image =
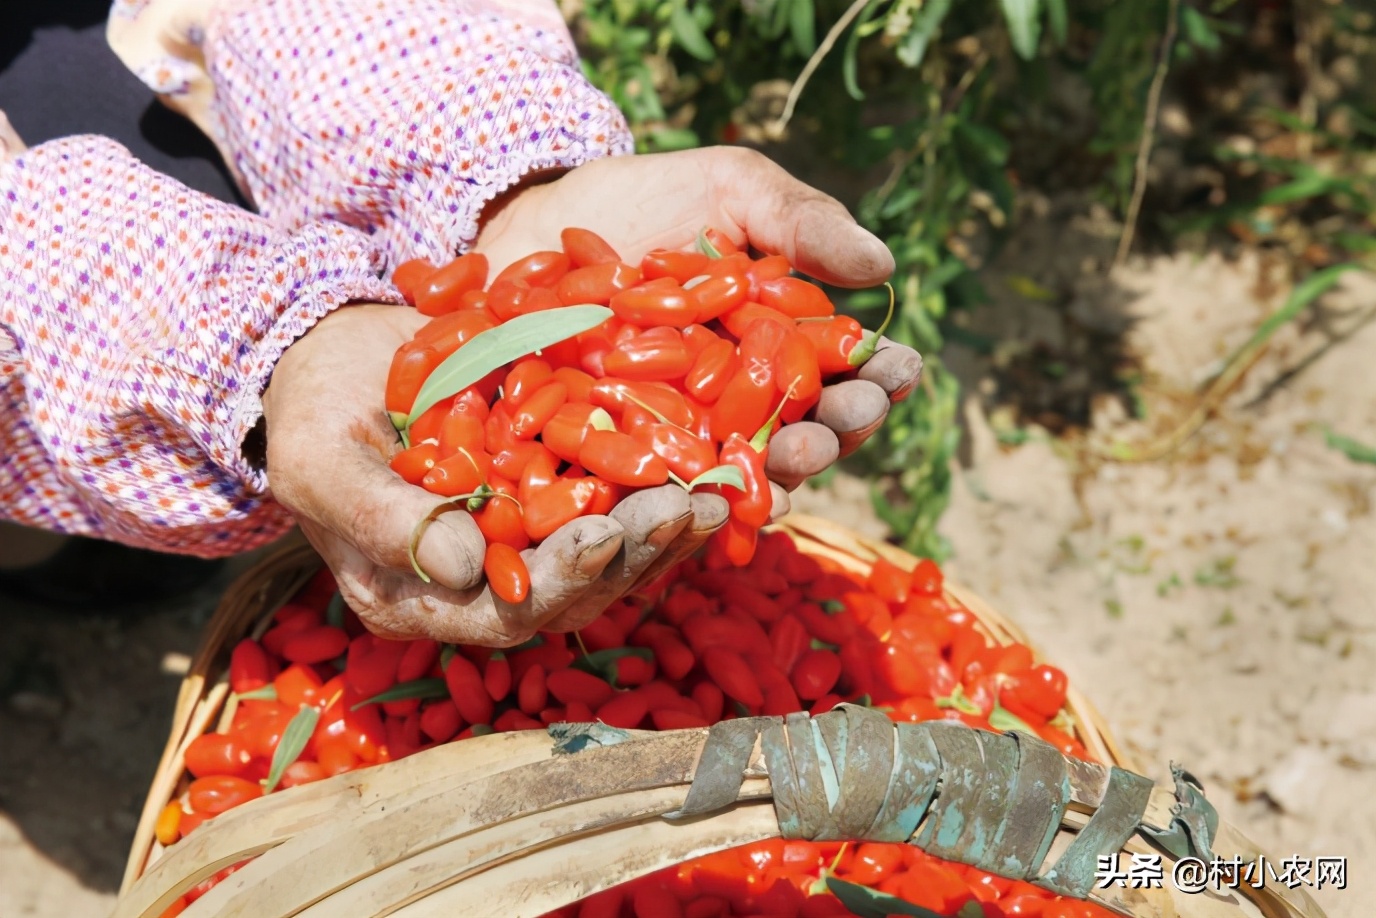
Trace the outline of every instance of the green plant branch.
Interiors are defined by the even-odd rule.
[[[781,134],[791,120],[801,94],[814,73],[848,27],[874,0],[855,0],[831,28],[791,86],[784,109],[774,126],[774,130]]]
[[[1166,435],[1139,447],[1114,444],[1103,457],[1122,462],[1143,462],[1161,458],[1176,450],[1192,437],[1263,355],[1272,336],[1282,327],[1295,319],[1322,294],[1336,285],[1342,274],[1360,267],[1354,264],[1341,264],[1314,273],[1294,288],[1284,304],[1264,321],[1247,341],[1230,356],[1223,369],[1204,389],[1183,421]]]
[[[1158,59],[1149,90],[1134,170],[1134,183],[1131,198],[1124,219],[1124,224],[1111,269],[1116,270],[1122,266],[1131,247],[1147,185],[1149,161],[1154,144],[1161,97],[1170,64],[1176,37],[1180,6],[1180,0],[1169,0],[1166,23]]]

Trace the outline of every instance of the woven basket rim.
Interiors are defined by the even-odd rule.
[[[247,570],[229,586],[212,616],[178,694],[168,738],[147,795],[129,855],[119,895],[124,895],[163,850],[153,832],[160,811],[180,794],[185,775],[183,760],[186,746],[197,736],[226,725],[234,710],[224,671],[228,649],[266,620],[317,573],[324,562],[305,540],[289,539]],[[769,528],[789,534],[802,552],[825,558],[854,573],[865,573],[879,557],[910,570],[920,559],[891,544],[860,535],[832,521],[814,516],[793,513]],[[1073,736],[1099,761],[1134,771],[1138,769],[1109,731],[1103,717],[1073,685],[1068,689],[1066,707],[1071,716]],[[999,643],[1028,643],[1022,631],[970,589],[946,579],[945,594],[970,610],[986,635]],[[1028,645],[1039,662],[1048,661],[1037,647]]]

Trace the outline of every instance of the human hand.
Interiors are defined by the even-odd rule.
[[[400,479],[387,465],[399,446],[394,429],[379,405],[393,354],[428,319],[407,307],[362,304],[344,307],[319,322],[284,353],[262,398],[267,437],[267,470],[274,498],[291,512],[334,573],[344,598],[373,632],[392,638],[426,638],[501,647],[521,643],[539,630],[577,630],[622,595],[697,549],[727,518],[726,502],[714,494],[688,494],[675,484],[640,492],[622,501],[609,516],[587,516],[571,522],[535,548],[522,552],[530,574],[529,596],[519,604],[508,604],[490,592],[483,577],[484,537],[468,512],[444,512],[427,527],[417,549],[417,560],[432,579],[427,585],[414,574],[406,551],[415,525],[435,510],[437,497]]]
[[[505,197],[488,217],[474,247],[488,256],[494,273],[532,251],[559,249],[562,229],[571,226],[589,229],[604,238],[632,265],[654,248],[679,249],[691,245],[703,226],[715,227],[741,246],[746,243],[763,252],[784,255],[800,271],[822,282],[853,289],[881,284],[893,273],[894,261],[885,244],[859,226],[839,202],[799,181],[761,154],[744,148],[716,147],[673,153],[598,159],[581,166],[552,181],[522,189]],[[775,487],[775,516],[787,511],[787,492],[856,449],[882,425],[891,404],[907,396],[919,381],[922,359],[914,350],[883,339],[874,356],[848,379],[826,387],[812,420],[786,425],[771,440],[767,471]]]
[[[3,110],[0,110],[0,162],[17,156],[26,150],[26,146],[9,121]]]

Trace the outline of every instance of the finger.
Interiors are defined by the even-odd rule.
[[[774,481],[770,483],[772,503],[769,521],[775,522],[791,512],[791,501],[788,491]]]
[[[418,565],[437,585],[460,592],[481,584],[485,539],[470,515],[458,508],[441,513],[445,501],[402,480],[385,465],[380,451],[386,444],[355,441],[341,452],[328,454],[300,444],[299,439],[269,439],[269,469],[291,470],[274,478],[274,496],[295,513],[324,526],[346,542],[352,543],[365,558],[382,568],[401,571],[420,582],[412,567],[408,550],[418,526],[433,517],[422,529],[415,553]]]
[[[901,401],[914,389],[920,378],[923,367],[922,356],[915,350],[881,337],[876,352],[862,365],[857,373],[857,378],[875,383],[888,394],[891,404]]]
[[[801,421],[784,426],[771,438],[766,464],[766,473],[770,480],[789,490],[795,489],[806,479],[823,471],[836,461],[840,454],[840,443],[836,433],[830,428],[820,423]]]
[[[890,405],[888,396],[880,386],[867,380],[855,379],[841,382],[824,388],[816,409],[816,420],[832,430],[839,440],[839,456],[843,458],[852,453],[883,424]]]
[[[691,556],[706,543],[711,536],[726,523],[729,516],[729,505],[721,495],[703,493],[693,493],[690,498],[691,520],[660,558],[651,564],[629,591],[640,589],[660,577],[670,568]]]
[[[341,595],[372,633],[393,640],[429,638],[441,641],[492,646],[512,646],[528,639],[534,632],[512,624],[489,591],[482,587],[453,592],[435,584],[425,585],[412,573],[382,568],[368,558],[349,541],[322,525],[304,518],[300,520],[301,529],[332,570]]]
[[[530,577],[530,594],[521,611],[522,618],[538,628],[559,614],[582,595],[597,584],[624,544],[625,530],[620,522],[608,516],[596,516],[577,519],[565,525],[535,548],[523,551]]]
[[[623,526],[624,534],[620,551],[607,565],[596,583],[583,592],[543,626],[550,630],[576,630],[597,617],[613,602],[631,589],[649,567],[662,556],[689,524],[693,515],[688,492],[675,484],[632,493],[613,509],[611,517]]]
[[[466,590],[451,590],[437,583],[424,584],[409,570],[383,569],[346,540],[318,524],[302,523],[303,530],[332,568],[346,601],[373,632],[391,639],[431,638],[436,640],[501,647],[517,645],[533,636],[543,620],[536,610],[565,604],[568,598],[596,583],[608,561],[616,555],[621,543],[621,526],[607,517],[588,517],[566,525],[525,557],[530,573],[530,590],[526,601],[512,605],[493,595],[484,583]]]
[[[840,202],[796,179],[763,155],[748,150],[719,148],[710,152],[711,187],[723,189],[722,207],[745,232],[751,244],[765,252],[783,255],[800,271],[823,282],[844,287],[864,287],[880,284],[892,275],[895,265],[892,254],[880,239],[862,228]]]

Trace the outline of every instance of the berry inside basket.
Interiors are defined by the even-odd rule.
[[[699,727],[738,716],[821,713],[844,701],[870,705],[898,723],[950,719],[987,730],[1032,732],[1071,757],[1112,762],[1118,757],[1090,708],[1068,691],[1064,673],[1040,660],[996,614],[949,588],[936,564],[860,542],[820,521],[803,520],[764,536],[750,565],[738,569],[717,551],[687,562],[574,635],[547,633],[507,651],[442,645],[433,641],[390,642],[373,637],[339,599],[327,570],[320,570],[257,624],[256,635],[228,643],[228,696],[218,727],[183,742],[177,793],[156,810],[156,848],[172,847],[217,815],[261,796],[493,731],[542,730],[553,722],[597,721],[625,729],[669,730]],[[878,912],[970,916],[1097,916],[1111,913],[1088,902],[1063,899],[1038,887],[932,857],[910,844],[788,841],[774,839],[723,851],[613,887],[556,913],[560,915],[853,915],[837,894],[864,894]],[[242,865],[234,863],[178,897],[165,914],[177,915]]]

